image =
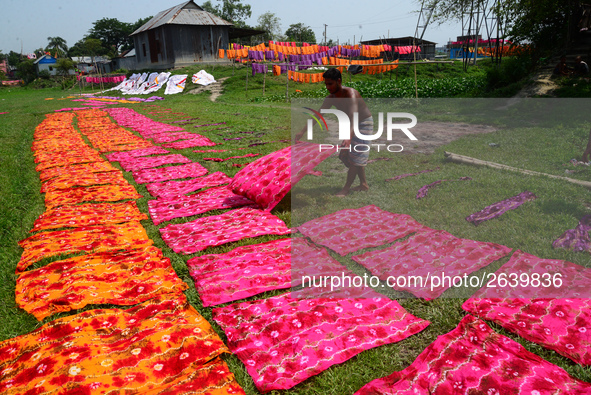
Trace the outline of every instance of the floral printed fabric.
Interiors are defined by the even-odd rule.
[[[383,210],[374,205],[370,205],[357,209],[346,209],[309,221],[298,227],[299,231],[316,243],[327,247],[343,256],[355,251],[366,248],[375,247],[389,243],[413,233],[427,228],[408,215],[391,213]]]
[[[202,159],[208,161],[221,162],[227,161],[229,160],[242,158],[253,157],[259,156],[261,154],[254,154],[250,153],[252,154],[248,154],[240,156],[233,156],[225,158],[204,158]]]
[[[101,162],[96,162],[51,168],[41,171],[39,175],[40,180],[43,182],[55,177],[66,177],[77,178],[88,174],[89,173],[116,172],[120,171],[105,160]]]
[[[145,230],[139,222],[129,222],[123,224],[104,226],[83,227],[70,230],[43,232],[30,237],[19,242],[24,251],[17,265],[17,272],[23,271],[32,264],[45,258],[62,254],[72,254],[82,252],[96,252],[122,250],[128,248],[142,248],[152,245],[153,241],[148,238]]]
[[[213,318],[223,329],[228,338],[228,347],[244,364],[259,390],[263,392],[290,388],[310,377],[320,373],[331,366],[345,361],[365,350],[386,344],[395,343],[423,330],[430,322],[412,316],[396,302],[385,298],[365,299],[291,299],[287,294],[267,299],[235,304],[213,310]]]
[[[563,233],[558,239],[553,242],[553,248],[563,248],[579,252],[586,251],[591,253],[591,238],[589,234],[591,230],[591,215],[584,215],[575,229],[570,229]]]
[[[158,182],[176,179],[180,179],[194,177],[198,177],[207,174],[208,170],[198,163],[195,162],[184,165],[165,167],[161,168],[145,169],[139,170],[133,173],[134,180],[138,183]]]
[[[171,143],[163,144],[163,147],[171,148],[176,149],[182,149],[194,147],[207,146],[214,146],[218,144],[208,138],[197,134],[192,138],[187,140],[183,140]]]
[[[491,330],[483,321],[471,316],[466,316],[454,330],[438,338],[435,342],[428,346],[408,368],[371,382],[360,389],[356,395],[385,394],[413,395],[418,393],[439,395],[460,394],[489,394],[493,395],[512,394],[591,394],[591,385],[570,376],[567,372],[532,353],[516,342]]]
[[[291,230],[277,217],[266,212],[249,208],[242,208],[219,215],[210,216],[182,224],[172,224],[160,229],[163,240],[174,252],[179,253],[189,254],[204,250],[211,246],[216,246],[248,238],[270,234],[283,235],[290,234]]]
[[[291,284],[291,239],[281,239],[261,244],[250,245],[236,248],[224,254],[213,254],[200,256],[190,259],[187,263],[191,277],[195,280],[195,285],[204,307],[230,302],[249,297],[267,291],[278,289],[289,288]]]
[[[257,207],[254,203],[243,196],[234,194],[227,186],[221,186],[208,189],[202,192],[188,196],[184,195],[172,197],[164,199],[149,200],[148,205],[150,215],[155,225],[176,218],[186,217],[200,214],[209,211],[217,209],[226,209],[244,206]]]
[[[51,191],[45,194],[45,204],[48,211],[58,206],[71,205],[92,201],[99,202],[107,202],[118,201],[128,199],[138,199],[144,197],[137,193],[134,187],[129,185],[107,185],[78,188],[72,188],[61,190]]]
[[[142,393],[159,394],[192,391],[216,394],[242,394],[243,392],[226,366],[218,357],[229,351],[206,320],[189,304],[182,293],[162,295],[134,308],[125,310],[115,309],[92,310],[53,321],[33,332],[0,343],[0,392],[6,395],[19,395],[27,393],[103,394],[114,389],[119,393]]]
[[[465,219],[473,224],[478,225],[483,222],[500,216],[506,212],[517,208],[527,201],[536,199],[536,196],[532,193],[528,191],[524,191],[518,195],[491,205],[476,213],[472,214]]]
[[[506,287],[491,287],[483,288],[461,306],[466,310],[484,319],[491,320],[530,341],[540,344],[561,354],[580,364],[591,365],[591,299],[589,299],[589,285],[591,281],[591,269],[561,260],[542,259],[518,250],[508,263],[504,265],[495,273],[498,279],[503,278],[507,280]],[[540,282],[531,284],[521,281],[513,284],[514,279],[528,280],[538,278]]]
[[[209,175],[202,177],[186,180],[147,184],[146,187],[148,191],[152,196],[162,198],[169,198],[173,196],[182,195],[199,190],[200,189],[208,187],[217,186],[230,183],[232,179],[221,172],[216,172]]]
[[[63,312],[81,308],[89,304],[103,304],[128,305],[138,304],[161,294],[182,292],[189,287],[179,279],[172,267],[168,258],[164,258],[160,250],[152,246],[143,250],[111,251],[87,255],[51,263],[47,266],[20,274],[16,286],[16,304],[40,320],[59,312]]]
[[[368,269],[373,274],[385,281],[390,276],[400,277],[416,276],[427,283],[418,282],[401,285],[397,284],[394,289],[407,291],[418,297],[429,300],[439,297],[446,290],[452,286],[451,281],[441,281],[437,283],[428,280],[435,278],[441,279],[444,275],[449,277],[462,276],[480,269],[510,253],[511,248],[497,244],[457,238],[447,232],[440,230],[427,230],[416,233],[406,240],[385,249],[377,251],[371,251],[351,258]]]
[[[123,160],[135,157],[139,157],[153,155],[170,153],[170,151],[157,146],[153,146],[153,147],[122,152],[115,152],[105,155],[106,159],[110,161],[116,161]]]
[[[104,110],[121,126],[130,128],[135,131],[141,134],[144,138],[148,138],[154,134],[178,131],[183,131],[184,129],[175,126],[171,126],[160,122],[155,121],[145,116],[138,113],[134,110],[129,108],[109,108]]]
[[[66,189],[78,186],[86,186],[110,184],[113,185],[129,185],[128,181],[123,176],[122,171],[114,171],[116,172],[96,173],[89,173],[73,177],[66,175],[53,178],[42,184],[41,191],[43,193],[60,189]]]
[[[33,228],[30,232],[35,232],[43,230],[72,227],[81,227],[85,226],[113,224],[148,219],[147,215],[140,212],[135,201],[130,201],[116,204],[88,204],[73,206],[65,206],[47,211],[38,218],[35,222]]]
[[[121,159],[119,162],[122,168],[126,171],[135,171],[147,168],[152,168],[163,165],[167,164],[188,163],[192,163],[191,159],[179,154],[173,154],[169,155],[149,157],[142,157],[126,159]]]
[[[54,167],[59,167],[77,164],[96,162],[102,162],[105,160],[101,158],[99,153],[93,150],[92,149],[92,153],[79,153],[75,151],[70,152],[66,155],[60,155],[52,154],[52,158],[50,159],[37,162],[39,164],[34,168],[38,172]]]
[[[309,143],[299,143],[291,147],[292,151],[291,162],[291,181],[292,185],[297,184],[305,175],[312,174],[318,174],[318,172],[314,172],[313,169],[329,157],[336,152],[336,147],[329,149],[320,149],[320,145]]]
[[[191,139],[201,135],[189,132],[177,132],[175,133],[163,133],[155,135],[151,138],[154,142],[159,143],[168,143],[183,139]]]

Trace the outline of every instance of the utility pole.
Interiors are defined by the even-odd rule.
[[[324,24],[324,43],[326,46],[327,40],[327,35],[326,31],[327,27],[327,24]]]

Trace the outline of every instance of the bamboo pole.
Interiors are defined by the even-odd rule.
[[[591,189],[591,182],[583,181],[561,176],[558,176],[540,172],[517,168],[492,162],[485,161],[470,157],[456,154],[449,152],[444,152],[444,154],[447,159],[457,163],[470,164],[482,166],[487,166],[493,168],[517,172],[528,175],[542,176],[565,181],[583,186]]]

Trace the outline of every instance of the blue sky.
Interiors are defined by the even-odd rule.
[[[0,15],[0,50],[5,54],[10,51],[21,52],[21,44],[24,53],[28,53],[38,48],[47,46],[47,37],[58,36],[64,38],[70,46],[87,34],[94,21],[104,18],[115,18],[123,22],[132,22],[182,3],[182,0],[103,0],[99,1],[81,0],[2,0],[2,11]],[[420,9],[420,4],[412,1],[390,0],[373,0],[369,2],[344,0],[330,6],[320,7],[318,0],[300,0],[296,1],[274,0],[242,0],[242,2],[251,5],[252,17],[246,22],[252,26],[256,26],[258,16],[268,11],[274,13],[280,18],[282,33],[292,24],[302,22],[313,29],[319,41],[324,35],[324,24],[327,24],[327,37],[341,43],[374,39],[386,36],[394,37],[413,36],[416,28],[418,17],[416,10]],[[442,45],[461,34],[461,23],[451,23],[439,26],[431,25],[427,28],[424,38]]]

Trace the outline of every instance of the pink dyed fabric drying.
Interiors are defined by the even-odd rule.
[[[219,162],[222,162],[234,159],[251,157],[255,157],[261,155],[261,154],[256,153],[258,154],[248,154],[240,156],[233,156],[225,158],[203,158],[203,160]]]
[[[210,149],[208,150],[195,150],[192,152],[199,153],[218,153],[230,151],[228,150],[222,149],[218,150],[214,149]]]
[[[389,276],[402,277],[415,276],[422,279],[426,283],[402,284],[398,283],[392,288],[407,291],[418,297],[429,300],[439,297],[446,290],[451,287],[451,278],[448,282],[441,280],[444,275],[449,277],[462,276],[480,269],[510,253],[511,249],[502,245],[457,238],[447,232],[440,230],[427,230],[416,233],[408,239],[383,250],[368,252],[351,258],[368,269],[374,275],[386,281]],[[435,283],[433,279],[440,279],[441,283]]]
[[[565,232],[556,240],[552,244],[553,248],[563,248],[579,252],[587,251],[591,253],[591,238],[589,234],[591,230],[591,215],[584,215],[575,229],[570,229]]]
[[[177,132],[175,133],[163,133],[155,135],[151,138],[154,142],[159,144],[164,143],[168,143],[173,142],[177,140],[188,139],[194,138],[199,135],[194,133],[186,132]]]
[[[140,157],[145,156],[170,153],[170,151],[157,146],[152,147],[139,149],[129,151],[121,152],[117,152],[106,154],[105,153],[105,157],[111,162],[115,161],[126,160],[130,158]]]
[[[179,154],[172,154],[170,155],[157,156],[149,157],[142,157],[125,159],[121,159],[119,162],[122,168],[126,171],[135,171],[148,168],[152,168],[167,164],[190,163],[192,162],[191,159]]]
[[[184,165],[159,168],[145,169],[133,172],[133,176],[136,183],[140,183],[157,182],[194,177],[198,177],[207,174],[208,170],[196,162]]]
[[[198,135],[195,135],[194,138],[187,140],[183,140],[172,143],[162,145],[165,147],[176,149],[182,149],[201,146],[212,146],[219,145],[206,137]]]
[[[121,126],[129,128],[141,134],[143,138],[148,138],[152,135],[165,132],[184,131],[184,129],[179,127],[173,126],[158,122],[138,113],[133,109],[122,107],[117,108],[109,108],[105,109],[114,120]]]
[[[591,394],[591,384],[576,379],[557,366],[528,351],[518,343],[493,331],[486,323],[472,316],[466,316],[453,331],[438,337],[436,341],[427,347],[409,367],[403,370],[373,381],[361,388],[355,395],[372,395],[393,394],[404,395],[429,394],[439,395],[474,394],[500,395],[509,394],[537,395],[546,394]]]
[[[537,198],[532,192],[524,191],[518,195],[491,205],[476,213],[472,214],[465,219],[473,224],[478,225],[483,222],[500,216],[506,212],[517,208],[526,202]]]
[[[415,220],[409,215],[392,213],[382,210],[373,204],[357,209],[346,209],[309,221],[297,228],[300,232],[311,239],[317,244],[323,245],[335,251],[341,255],[345,255],[358,250],[387,244],[423,229],[429,229]]]
[[[441,168],[437,167],[436,168],[432,170],[430,169],[423,170],[416,173],[410,173],[399,175],[385,180],[388,181],[396,181],[407,177],[414,176],[418,175],[435,171],[440,169]]]
[[[398,342],[423,330],[429,323],[410,314],[397,303],[386,298],[364,299],[291,299],[287,294],[262,300],[241,303],[213,309],[213,319],[222,327],[228,338],[228,347],[245,365],[258,390],[264,393],[274,390],[288,389],[334,365],[345,361],[365,350],[387,344]]]
[[[180,195],[164,199],[149,200],[148,205],[150,215],[155,225],[172,219],[197,215],[209,211],[217,209],[226,209],[244,206],[256,207],[256,204],[243,196],[234,194],[227,186],[221,186],[208,189],[202,192],[188,196],[184,195]]]
[[[293,146],[292,146],[291,175],[291,181],[293,185],[297,184],[305,175],[311,174],[318,175],[319,172],[314,171],[314,168],[329,157],[336,152],[336,147],[329,149],[321,149],[319,144],[303,143],[299,143]]]
[[[242,208],[218,215],[201,218],[187,223],[170,225],[160,229],[163,240],[174,252],[179,253],[189,254],[204,250],[211,246],[216,246],[248,238],[271,234],[280,235],[290,234],[291,230],[278,217],[266,212],[249,208]]]
[[[147,184],[146,187],[149,193],[154,197],[169,198],[173,196],[182,195],[199,190],[200,189],[208,187],[217,186],[230,183],[232,179],[221,172],[217,172],[206,176],[187,180],[177,181],[169,181],[161,183],[157,183]]]
[[[281,239],[261,244],[250,245],[237,248],[223,254],[213,254],[196,257],[187,261],[190,275],[194,279],[196,288],[205,307],[234,301],[256,295],[266,291],[289,288],[291,284],[291,239]]]

